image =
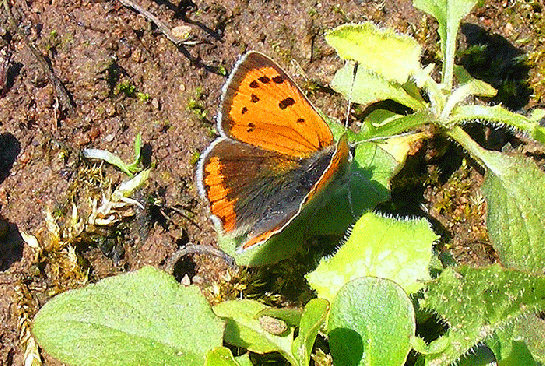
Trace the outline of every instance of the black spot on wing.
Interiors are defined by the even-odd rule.
[[[295,104],[295,100],[293,98],[289,97],[284,99],[279,103],[280,110],[281,109],[283,110],[290,106]]]

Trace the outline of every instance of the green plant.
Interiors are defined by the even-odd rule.
[[[118,83],[117,82],[119,79],[119,71],[117,65],[115,61],[111,61],[108,71],[107,81],[111,88],[114,88],[114,95],[122,94],[129,98],[137,98],[140,102],[145,103],[150,100],[150,94],[137,91],[136,87],[130,79],[123,80]]]
[[[150,95],[146,93],[138,92],[137,91],[136,96],[140,102],[145,102],[149,101],[150,97]]]
[[[131,82],[130,80],[124,80],[117,85],[116,90],[116,94],[118,94],[122,93],[128,97],[133,97],[135,96],[136,88]]]
[[[49,34],[47,38],[46,49],[49,51],[58,47],[61,43],[61,38],[57,30],[52,30]]]
[[[194,112],[200,119],[205,119],[207,115],[207,111],[201,100],[203,96],[203,92],[201,87],[197,87],[195,90],[195,96],[194,98],[190,98],[187,104],[187,110],[190,111]]]
[[[443,59],[441,82],[437,82],[430,76],[435,65],[420,66],[420,47],[412,38],[379,29],[369,23],[342,26],[327,34],[327,40],[343,58],[357,61],[359,67],[350,62],[338,72],[332,83],[333,88],[362,105],[390,99],[413,110],[405,115],[378,108],[367,117],[360,133],[349,135],[357,144],[352,170],[355,174],[347,190],[339,193],[328,207],[317,212],[312,226],[301,220],[289,226],[279,239],[236,257],[239,263],[253,265],[275,262],[290,255],[310,235],[344,234],[353,214],[359,217],[344,245],[332,256],[324,259],[306,278],[319,297],[308,302],[303,309],[276,309],[252,300],[227,301],[210,308],[196,288],[179,286],[171,276],[150,268],[104,280],[93,286],[59,295],[43,307],[35,318],[33,332],[42,346],[52,355],[72,364],[85,365],[121,365],[148,364],[232,366],[252,364],[248,355],[233,356],[231,349],[222,346],[223,342],[256,353],[278,352],[292,365],[308,366],[318,334],[326,334],[335,365],[403,365],[411,349],[418,355],[408,363],[421,365],[482,364],[481,353],[469,354],[480,344],[486,344],[500,365],[536,365],[545,362],[544,342],[545,324],[538,314],[545,309],[545,252],[543,248],[545,233],[545,175],[533,162],[523,158],[485,150],[461,128],[467,121],[490,122],[523,131],[541,143],[545,143],[545,129],[536,122],[545,115],[545,110],[537,110],[528,117],[511,112],[500,106],[465,104],[469,97],[494,95],[495,89],[482,81],[471,78],[461,67],[454,65],[455,39],[461,19],[472,9],[477,0],[416,0],[414,5],[438,19]],[[431,249],[437,237],[424,219],[397,219],[369,212],[389,197],[388,183],[404,162],[408,137],[397,139],[396,148],[365,141],[371,138],[391,136],[425,124],[435,124],[437,132],[459,143],[486,172],[483,193],[488,205],[488,228],[491,240],[504,266],[495,265],[486,268],[444,267]],[[414,330],[426,322],[444,324],[444,330],[425,335],[433,340],[426,343]],[[234,252],[229,243],[221,242],[225,251]],[[332,123],[331,129],[340,134],[344,129]],[[351,210],[346,203],[348,195],[351,199]]]
[[[142,146],[141,133],[138,133],[135,139],[134,146],[134,151],[135,153],[134,160],[131,164],[127,164],[118,156],[110,152],[105,150],[95,149],[83,149],[83,156],[88,159],[96,159],[103,160],[110,164],[115,166],[118,168],[130,177],[133,177],[134,173],[140,172],[141,170],[140,165],[142,160],[141,149]]]
[[[118,215],[123,211],[132,206],[137,206],[143,209],[143,206],[137,201],[129,197],[147,182],[152,168],[143,169],[140,167],[142,160],[141,149],[142,145],[141,136],[139,132],[135,138],[134,149],[135,156],[134,160],[131,164],[127,164],[117,155],[105,150],[95,149],[83,149],[83,156],[88,159],[96,159],[103,160],[108,163],[115,166],[129,176],[130,178],[119,185],[111,194],[103,195],[100,206],[97,200],[93,199],[93,209],[91,214],[87,221],[93,225],[102,226],[111,226],[119,222],[123,215]]]

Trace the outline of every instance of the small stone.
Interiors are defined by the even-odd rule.
[[[176,27],[171,30],[173,36],[180,40],[184,40],[188,38],[191,34],[191,30],[192,30],[191,26],[186,25],[182,25]]]
[[[275,335],[280,335],[287,331],[288,327],[284,321],[270,316],[264,315],[259,318],[259,321],[262,328],[269,333]]]
[[[119,59],[123,59],[127,58],[131,56],[131,50],[129,46],[126,43],[122,42],[121,41],[118,47],[119,47],[117,51],[117,55]]]
[[[189,274],[185,274],[181,281],[181,284],[185,286],[189,286],[191,283],[190,279],[188,275]]]
[[[142,53],[141,49],[135,49],[132,53],[130,58],[131,58],[132,61],[136,63],[141,63],[142,61]]]
[[[55,100],[53,91],[53,87],[50,83],[42,88],[39,88],[35,95],[35,99],[37,107],[41,109],[44,109],[51,108]]]
[[[202,284],[204,283],[204,279],[203,277],[199,275],[195,275],[192,280],[193,284],[198,285]]]
[[[115,137],[115,134],[113,133],[109,133],[111,134],[106,135],[103,140],[108,143],[113,141]]]
[[[160,110],[160,102],[158,98],[153,98],[151,102],[152,107],[156,110]]]

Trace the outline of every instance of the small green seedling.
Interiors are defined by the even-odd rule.
[[[150,99],[150,95],[146,93],[138,92],[137,91],[136,96],[140,102],[144,103],[149,101]]]
[[[141,149],[142,146],[141,133],[138,133],[135,140],[134,147],[135,155],[134,160],[131,164],[127,164],[123,162],[121,158],[114,154],[108,151],[97,149],[83,149],[83,156],[88,159],[98,159],[103,160],[108,163],[117,167],[131,178],[134,174],[141,171],[140,165],[142,160]]]
[[[141,151],[141,135],[139,132],[136,137],[134,146],[135,156],[133,163],[127,164],[120,158],[116,155],[108,151],[97,149],[85,149],[83,152],[84,157],[90,159],[99,159],[115,166],[131,178],[123,182],[107,198],[104,194],[99,205],[98,200],[93,200],[93,209],[88,221],[93,225],[102,226],[110,226],[118,222],[125,216],[133,214],[127,214],[127,207],[137,206],[143,209],[143,205],[130,197],[134,191],[143,186],[148,180],[151,169],[146,169],[142,170],[140,166],[142,158]]]
[[[130,97],[134,97],[135,95],[136,90],[136,86],[133,85],[130,80],[123,80],[117,85],[116,90],[116,94],[118,94],[123,93],[125,96]]]
[[[202,95],[203,92],[201,87],[197,87],[195,90],[195,97],[190,98],[187,104],[187,110],[190,111],[194,112],[200,119],[205,119],[207,116],[207,111],[205,107],[201,101]]]

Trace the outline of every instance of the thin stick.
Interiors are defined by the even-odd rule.
[[[235,260],[230,256],[224,252],[218,249],[211,246],[201,245],[188,245],[190,246],[185,246],[178,249],[169,260],[169,261],[165,269],[168,273],[172,273],[176,264],[180,259],[180,258],[189,254],[210,254],[222,258],[232,268],[236,268]]]

